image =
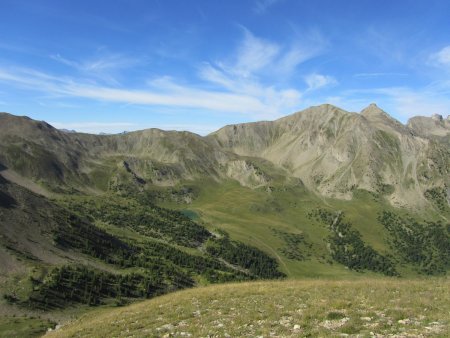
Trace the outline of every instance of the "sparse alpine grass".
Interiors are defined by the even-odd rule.
[[[449,335],[450,314],[448,305],[450,301],[450,282],[448,278],[435,278],[416,280],[403,280],[395,278],[379,278],[348,281],[297,280],[270,282],[251,282],[217,285],[186,290],[116,309],[99,309],[89,313],[56,331],[47,333],[49,337],[257,337],[307,337],[346,336],[445,337]]]

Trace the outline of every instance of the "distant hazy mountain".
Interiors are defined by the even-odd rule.
[[[58,129],[61,131],[67,133],[77,133],[77,131],[72,129],[72,130],[67,129],[63,128],[64,129]]]
[[[419,116],[411,118],[406,125],[410,128],[418,135],[425,137],[430,138],[437,140],[442,143],[446,143],[446,145],[450,147],[450,115],[445,119],[440,115],[435,114],[431,117],[427,117]]]

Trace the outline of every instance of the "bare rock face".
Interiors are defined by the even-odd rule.
[[[268,178],[259,168],[252,163],[248,161],[243,159],[238,159],[240,160],[230,161],[227,166],[227,176],[239,182],[243,186],[254,188],[265,186],[271,181]]]

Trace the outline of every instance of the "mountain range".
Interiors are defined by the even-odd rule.
[[[0,112],[0,289],[4,297],[0,310],[21,313],[44,311],[51,320],[60,321],[59,311],[63,308],[105,304],[113,300],[119,304],[192,286],[226,281],[294,277],[358,277],[368,275],[408,276],[446,274],[450,267],[450,116],[413,117],[404,126],[373,103],[359,113],[346,111],[325,103],[276,120],[226,126],[204,137],[188,132],[149,129],[113,135],[94,135],[56,129],[47,123]]]
[[[397,206],[428,207],[424,194],[428,189],[443,188],[449,194],[450,151],[448,147],[450,136],[450,118],[444,119],[440,116],[411,118],[405,126],[373,104],[360,113],[350,113],[329,104],[313,107],[275,121],[250,123],[227,126],[205,137],[187,132],[166,131],[151,129],[116,135],[93,135],[60,131],[46,123],[6,114],[0,115],[0,164],[24,178],[37,182],[53,191],[72,189],[83,191],[95,190],[104,191],[125,181],[134,181],[137,187],[143,188],[147,185],[172,186],[185,180],[193,180],[206,177],[218,180],[234,179],[247,187],[270,186],[272,181],[278,179],[300,179],[309,190],[323,196],[351,200],[354,189],[363,189],[376,193],[384,192],[392,204]]]

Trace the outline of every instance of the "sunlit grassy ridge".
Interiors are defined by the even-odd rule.
[[[450,281],[446,279],[409,280],[381,279],[334,281],[314,280],[266,282],[250,282],[235,284],[227,284],[191,289],[167,295],[114,310],[99,310],[89,313],[72,323],[55,332],[48,333],[48,337],[159,337],[163,336],[222,337],[253,337],[260,336],[297,337],[302,336],[311,337],[348,335],[414,337],[422,336],[431,337],[444,337],[450,334],[449,325]]]

